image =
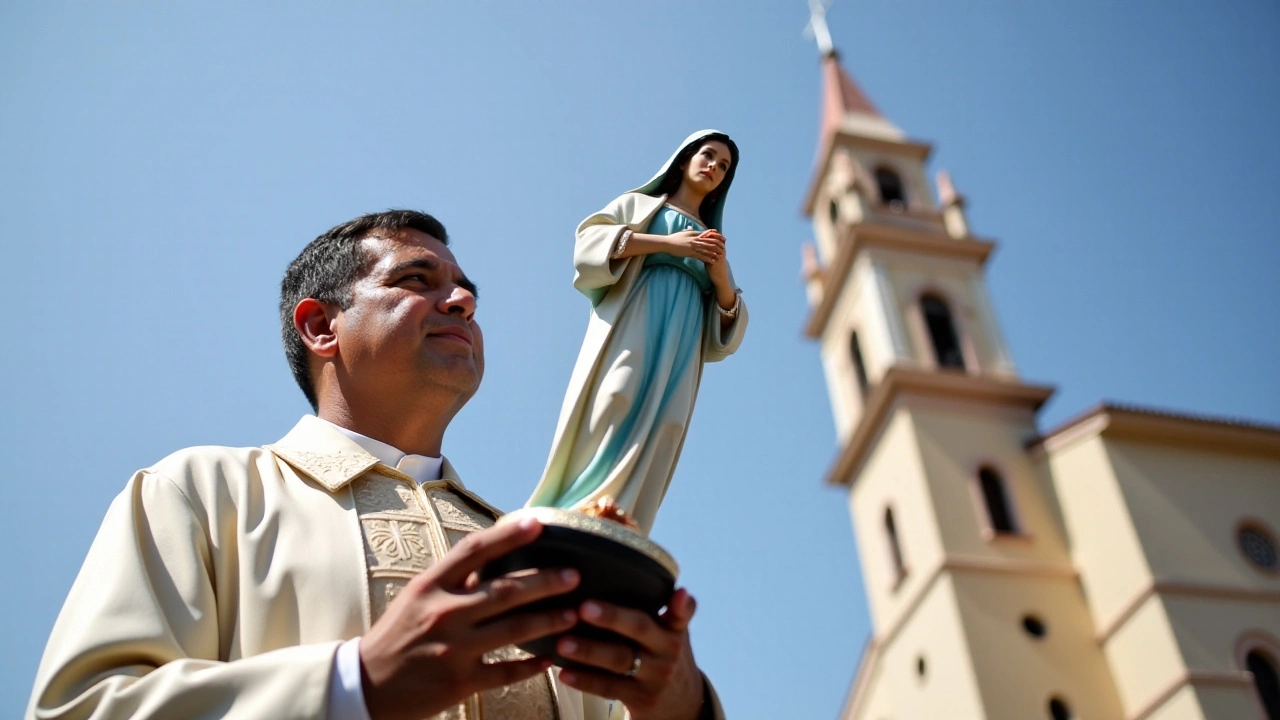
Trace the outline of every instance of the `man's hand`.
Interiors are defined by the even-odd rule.
[[[480,583],[476,574],[486,563],[536,539],[542,526],[532,519],[471,533],[433,566],[412,579],[359,643],[365,704],[373,720],[430,717],[461,702],[474,693],[519,682],[548,669],[551,660],[544,658],[488,663],[481,661],[485,652],[568,630],[577,623],[577,612],[567,610],[515,614],[495,620],[501,614],[540,599],[568,592],[579,584],[576,570],[527,571]]]
[[[689,639],[688,627],[697,605],[685,589],[679,589],[673,596],[666,610],[656,622],[645,613],[597,601],[586,601],[578,611],[586,623],[613,631],[636,642],[639,647],[638,651],[621,644],[593,641],[578,637],[561,638],[556,648],[565,657],[600,670],[563,670],[560,674],[561,681],[584,692],[622,701],[633,720],[694,720],[700,716],[703,700],[703,678],[695,663]],[[641,661],[634,676],[628,676],[637,658]]]

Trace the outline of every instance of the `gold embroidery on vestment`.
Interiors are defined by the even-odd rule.
[[[410,579],[427,568],[469,533],[492,526],[496,522],[489,510],[445,485],[432,483],[428,489],[419,489],[410,480],[373,471],[365,473],[352,482],[352,494],[363,535],[369,576],[371,620],[376,622]],[[473,696],[463,703],[435,716],[432,720],[552,720],[559,715],[549,672],[528,680]],[[525,658],[530,657],[512,645],[486,654],[485,662]]]

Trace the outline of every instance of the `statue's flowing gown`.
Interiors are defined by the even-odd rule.
[[[559,473],[550,465],[529,504],[565,508],[581,507],[609,494],[647,534],[673,474],[692,414],[703,365],[704,330],[719,333],[720,327],[708,328],[707,303],[715,303],[708,271],[703,261],[658,252],[633,259],[644,263],[625,300],[608,339],[597,359],[581,402],[585,403],[577,426],[562,429],[550,454],[555,458],[567,443],[572,450]],[[704,231],[703,225],[670,205],[662,206],[644,232],[666,236],[686,230]],[[571,412],[569,402],[563,412]]]

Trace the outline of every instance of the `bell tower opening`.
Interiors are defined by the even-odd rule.
[[[963,371],[966,369],[964,360],[950,307],[948,303],[938,295],[930,293],[921,297],[920,304],[937,363],[939,367]]]
[[[881,166],[876,169],[874,173],[881,203],[893,210],[898,211],[904,210],[908,204],[901,177],[891,168]]]
[[[858,333],[855,331],[850,334],[850,352],[854,367],[859,390],[864,401],[869,390],[869,380],[859,340]]]
[[[1015,524],[1009,503],[1004,481],[994,469],[984,466],[978,473],[981,492],[992,531],[997,535],[1008,535],[1017,534],[1018,530]]]
[[[884,530],[890,554],[890,558],[895,580],[895,585],[905,578],[907,572],[897,528],[892,508],[886,508],[884,514]]]
[[[1246,657],[1247,668],[1251,675],[1254,687],[1266,713],[1268,720],[1280,720],[1280,677],[1273,662],[1259,650],[1252,650]]]

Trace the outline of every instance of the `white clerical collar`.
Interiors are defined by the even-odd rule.
[[[370,454],[377,458],[381,463],[413,478],[419,483],[441,479],[442,470],[442,458],[407,454],[388,444],[366,436],[323,419],[318,418],[349,438]]]

